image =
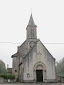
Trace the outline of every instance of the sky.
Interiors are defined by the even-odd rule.
[[[12,67],[12,60],[11,55],[12,55],[17,52],[17,47],[19,46],[25,41],[26,37],[26,28],[28,24],[31,13],[32,13],[33,18],[35,23],[37,26],[37,36],[45,46],[52,55],[56,60],[57,61],[61,60],[64,56],[64,37],[63,39],[64,35],[64,0],[0,0],[0,59],[4,61],[7,67],[7,64],[9,64],[9,67]]]

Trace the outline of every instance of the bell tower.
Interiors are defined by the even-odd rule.
[[[29,22],[26,29],[27,31],[27,39],[37,39],[37,35],[36,28],[37,27],[34,22],[32,15],[32,13],[29,20]]]

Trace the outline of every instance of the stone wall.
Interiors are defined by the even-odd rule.
[[[4,79],[2,78],[0,78],[0,83],[4,83]]]
[[[0,84],[3,83],[14,83],[15,81],[15,79],[10,79],[12,80],[8,79],[4,79],[0,77]]]
[[[37,63],[39,67],[41,65],[43,68],[43,82],[47,82],[45,81],[46,79],[48,83],[49,82],[51,81],[54,82],[56,78],[56,77],[55,73],[56,75],[55,70],[55,60],[48,50],[47,50],[43,44],[39,41],[34,47],[27,55],[24,59],[24,81],[33,81],[35,79],[36,81],[36,69],[34,73],[34,67]]]

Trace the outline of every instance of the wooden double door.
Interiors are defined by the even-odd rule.
[[[43,82],[43,70],[36,70],[36,78],[37,82]]]

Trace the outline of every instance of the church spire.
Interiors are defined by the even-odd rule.
[[[36,39],[37,39],[37,35],[36,28],[37,27],[34,22],[32,15],[33,14],[31,14],[27,28],[26,27],[27,33],[27,39],[33,39],[31,40]]]
[[[32,12],[29,20],[28,26],[36,26],[33,19],[32,14]]]

